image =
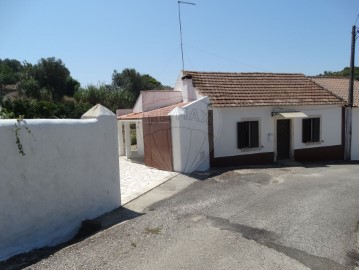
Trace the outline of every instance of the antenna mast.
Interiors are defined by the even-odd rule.
[[[179,19],[180,32],[181,44],[181,48],[182,64],[182,70],[184,70],[184,64],[183,47],[183,40],[182,33],[181,18],[180,5],[182,4],[195,5],[195,3],[180,1],[178,1],[178,5]]]

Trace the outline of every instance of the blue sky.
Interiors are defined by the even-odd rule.
[[[102,83],[110,83],[113,70],[121,70],[128,67],[153,76],[164,84],[173,86],[181,68],[181,58],[177,0],[60,0],[0,0],[0,58],[11,58],[35,63],[42,57],[54,57],[62,59],[74,78],[80,81],[82,85]],[[351,29],[359,12],[359,2],[355,0],[233,0],[192,0],[197,6],[184,5],[181,7],[185,64],[185,69],[201,71],[268,72],[296,72],[308,75],[316,75],[326,70],[337,71],[349,65]]]

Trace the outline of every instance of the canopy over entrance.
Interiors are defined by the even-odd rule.
[[[272,112],[272,117],[276,118],[277,119],[284,119],[301,118],[306,118],[309,116],[302,112]]]

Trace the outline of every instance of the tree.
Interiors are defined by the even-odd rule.
[[[143,88],[147,90],[153,90],[155,89],[160,90],[164,89],[164,87],[161,83],[151,76],[147,74],[143,74],[145,75],[142,75]]]
[[[323,76],[340,77],[348,77],[349,79],[350,75],[351,71],[350,72],[350,67],[346,67],[341,71],[324,71],[324,73],[322,74],[317,75],[319,76]],[[359,67],[355,67],[354,72],[355,75],[354,76],[355,80],[359,80]]]
[[[6,59],[8,58],[4,59],[5,60],[0,59],[0,85],[5,85],[16,84],[19,80],[20,73],[22,72],[23,67],[21,63],[17,60],[13,59]]]
[[[0,91],[0,105],[3,109],[1,118],[11,115],[25,115],[26,118],[76,118],[85,113],[88,108],[99,103],[105,106],[114,112],[119,108],[133,108],[137,98],[142,90],[165,89],[170,89],[170,87],[164,86],[157,80],[148,74],[141,74],[134,69],[125,68],[120,74],[114,69],[111,85],[102,84],[97,86],[91,84],[81,89],[79,82],[72,78],[70,72],[62,61],[63,60],[52,57],[50,58],[41,58],[35,65],[27,62],[20,63],[19,61],[11,59],[0,60],[0,83],[13,84],[17,84],[17,90],[19,95],[14,98],[2,99],[6,91]]]
[[[92,105],[101,104],[109,109],[114,112],[119,108],[132,108],[136,100],[136,99],[132,93],[128,91],[112,85],[107,85],[103,84],[98,86],[92,85],[88,85],[87,87],[79,89],[74,96],[77,102],[84,103],[88,103]]]
[[[121,88],[126,91],[130,92],[136,96],[136,98],[139,94],[141,90],[144,90],[143,86],[142,75],[139,73],[134,69],[125,68],[121,73],[118,73],[115,69],[112,76],[112,82],[114,86]]]
[[[34,72],[34,68],[32,64],[25,62],[24,61],[24,66],[23,71],[20,75],[19,80],[19,84],[18,91],[21,96],[29,97],[37,99],[40,99],[40,92],[39,88],[40,88],[38,81],[35,79]]]
[[[170,89],[170,87],[164,86],[161,83],[151,76],[147,74],[141,74],[134,69],[125,68],[120,74],[116,71],[118,70],[114,70],[112,77],[112,84],[116,87],[118,87],[133,94],[137,98],[142,90],[159,90]]]
[[[64,64],[61,59],[52,58],[41,58],[35,66],[28,63],[24,63],[24,70],[21,75],[19,85],[20,93],[29,98],[41,99],[58,101],[62,99],[65,95],[72,96],[81,84],[72,78],[69,71]]]

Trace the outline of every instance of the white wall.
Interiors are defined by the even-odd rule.
[[[182,102],[182,92],[176,91],[160,91],[152,90],[150,91],[142,91],[134,107],[133,112],[145,112],[160,108],[178,103]]]
[[[20,140],[24,148],[25,156],[20,155],[17,148],[14,128],[15,120],[0,120],[0,140],[1,144],[0,159],[0,260],[21,252],[47,245],[53,245],[68,240],[76,234],[82,220],[94,218],[108,211],[120,206],[120,190],[116,116],[100,116],[96,119],[76,120],[25,120],[35,139],[35,140],[21,128],[20,133]]]
[[[189,173],[196,170],[199,171],[204,171],[209,169],[209,156],[208,133],[208,107],[209,99],[206,97],[191,103],[179,109],[179,108],[174,109],[170,114],[171,118],[172,145],[174,170],[183,173]]]
[[[144,155],[144,143],[143,128],[142,121],[137,121],[136,124],[136,132],[137,150],[137,155],[143,157]]]
[[[195,87],[194,89],[193,83],[191,78],[186,78],[182,80],[182,93],[183,101],[186,102],[190,102],[195,100],[199,98],[197,98],[197,93]]]
[[[124,115],[129,114],[133,112],[133,109],[117,109],[116,112],[116,116],[118,117]]]
[[[182,93],[183,98],[184,102],[186,102],[198,99],[205,97],[200,94],[197,88],[193,86],[193,82],[192,79],[188,79],[182,80],[183,76],[183,72],[181,71],[177,79],[174,87],[174,91],[181,91]]]
[[[240,155],[269,152],[274,152],[274,121],[271,116],[272,108],[266,107],[258,107],[256,108],[221,108],[213,112],[214,124],[214,133],[218,133],[218,139],[214,143],[214,157],[222,157]],[[260,134],[259,141],[260,147],[255,149],[243,149],[245,150],[238,149],[237,140],[237,122],[244,121],[249,121],[252,120],[260,120],[259,126]]]
[[[359,108],[353,108],[352,113],[352,141],[351,145],[352,145],[351,155],[351,159],[354,160],[359,160]]]
[[[139,97],[137,99],[135,104],[133,108],[133,111],[134,113],[143,112],[142,99],[142,93],[140,93]]]
[[[308,143],[306,144],[302,142],[302,119],[292,119],[293,135],[294,149],[298,149],[320,147],[340,145],[342,144],[342,140],[341,136],[342,132],[342,108],[337,106],[333,107],[325,106],[321,106],[320,108],[300,107],[293,107],[296,109],[300,110],[306,114],[310,117],[320,117],[321,121],[320,132],[320,143]]]
[[[214,142],[214,157],[221,157],[252,154],[258,153],[276,152],[276,120],[271,116],[271,112],[275,110],[290,111],[301,111],[305,113],[309,116],[317,116],[321,117],[321,138],[322,142],[314,144],[306,144],[302,143],[302,118],[292,119],[292,137],[291,139],[292,149],[298,149],[318,147],[337,145],[341,145],[341,120],[342,116],[341,111],[341,107],[333,106],[314,106],[310,107],[301,106],[285,107],[280,108],[272,107],[257,107],[253,108],[249,107],[245,108],[222,108],[214,111],[214,132],[218,134],[217,141]],[[237,122],[252,120],[259,120],[260,138],[259,136],[260,147],[253,149],[238,149],[237,144]]]

